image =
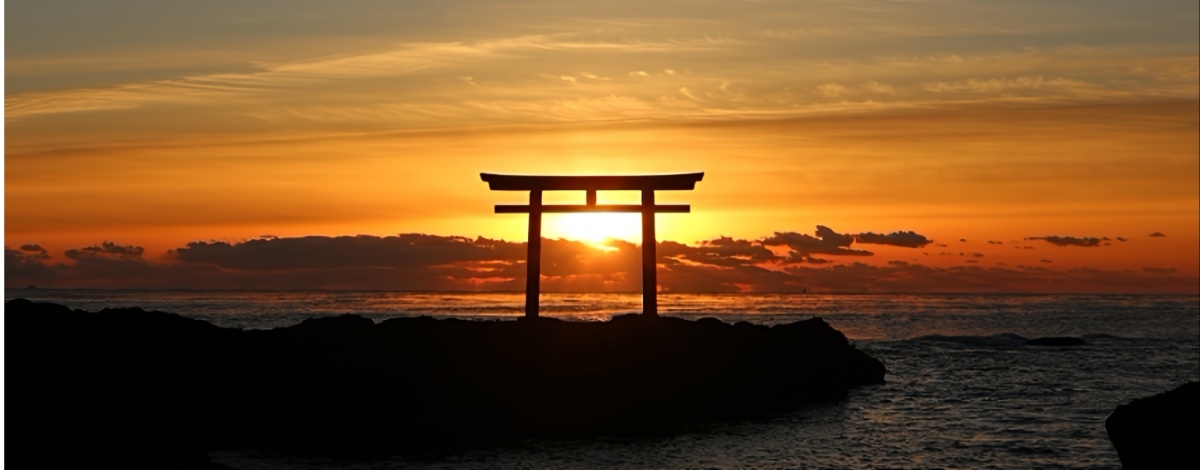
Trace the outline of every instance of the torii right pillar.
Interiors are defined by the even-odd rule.
[[[642,256],[642,278],[643,314],[657,316],[657,281],[656,270],[657,266],[656,243],[656,228],[655,195],[653,190],[643,190],[641,194]]]

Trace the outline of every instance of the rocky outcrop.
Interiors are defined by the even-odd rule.
[[[883,382],[884,365],[851,346],[843,335],[818,318],[769,328],[744,322],[731,325],[712,319],[690,321],[667,317],[619,316],[608,322],[569,322],[543,318],[487,322],[403,317],[378,323],[353,315],[309,320],[293,327],[270,330],[228,330],[168,313],[123,308],[92,313],[17,299],[5,304],[7,371],[8,457],[38,457],[43,467],[111,462],[123,467],[201,467],[209,450],[251,448],[357,456],[538,435],[662,432],[693,423],[749,417],[843,396],[848,388]]]
[[[1200,382],[1189,382],[1173,390],[1147,398],[1136,399],[1127,404],[1118,406],[1104,423],[1107,431],[1125,470],[1142,469],[1200,468],[1200,393]]]

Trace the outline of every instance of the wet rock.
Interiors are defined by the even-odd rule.
[[[1147,398],[1136,399],[1129,403],[1118,406],[1105,422],[1105,427],[1125,469],[1200,468],[1200,421],[1200,382],[1189,382],[1173,390]]]

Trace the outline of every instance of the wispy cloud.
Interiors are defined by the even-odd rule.
[[[1097,247],[1108,244],[1106,242],[1109,238],[1087,237],[1059,236],[1052,235],[1041,237],[1027,237],[1026,240],[1040,240],[1061,247],[1071,246],[1084,247]]]
[[[694,35],[661,40],[605,38],[591,33],[558,33],[462,42],[408,43],[382,49],[260,64],[252,71],[186,75],[171,79],[12,94],[6,97],[6,122],[19,123],[29,117],[93,111],[134,112],[163,105],[178,106],[217,122],[246,117],[282,124],[288,120],[383,124],[424,127],[436,120],[437,127],[520,122],[727,119],[793,116],[838,109],[904,107],[1020,100],[1067,102],[1174,98],[1195,99],[1196,55],[1146,55],[1153,51],[1128,47],[1100,48],[1065,47],[909,57],[891,56],[822,59],[768,47],[751,61],[745,54],[765,47],[750,36],[739,39]],[[550,87],[540,77],[550,77],[573,90]],[[495,103],[490,113],[479,114],[479,103]]]

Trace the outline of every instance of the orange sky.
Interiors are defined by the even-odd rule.
[[[56,285],[154,286],[121,270],[84,273],[79,252],[163,270],[196,263],[236,277],[247,273],[212,260],[186,260],[172,252],[202,239],[236,243],[257,238],[417,233],[525,241],[524,217],[492,214],[492,204],[525,201],[521,194],[488,191],[479,172],[549,174],[706,172],[695,191],[661,194],[659,201],[692,204],[691,215],[659,215],[658,238],[695,245],[724,236],[761,244],[778,232],[812,235],[818,225],[842,234],[915,232],[929,241],[918,248],[854,243],[871,256],[826,256],[810,277],[859,262],[879,268],[907,263],[941,269],[979,268],[1029,279],[1008,281],[1013,290],[1046,290],[1031,273],[1052,269],[1066,291],[1199,291],[1200,269],[1200,110],[1196,5],[1178,1],[1141,4],[966,2],[930,4],[792,2],[608,3],[605,7],[517,1],[502,9],[472,1],[270,9],[272,2],[226,7],[145,5],[128,0],[101,10],[58,11],[33,5],[9,6],[6,55],[5,194],[6,286],[26,286],[34,262],[51,268]],[[592,220],[547,217],[545,237],[592,240],[615,236],[637,241],[637,216]],[[964,290],[931,277],[904,290]],[[1088,285],[1095,271],[1130,281]],[[600,193],[600,201],[632,202],[637,195]],[[104,243],[141,248],[136,255],[104,250]],[[783,273],[791,263],[773,259],[759,266]],[[222,285],[215,274],[178,281]],[[549,201],[582,201],[582,194],[562,194]],[[296,288],[324,285],[307,279]]]

